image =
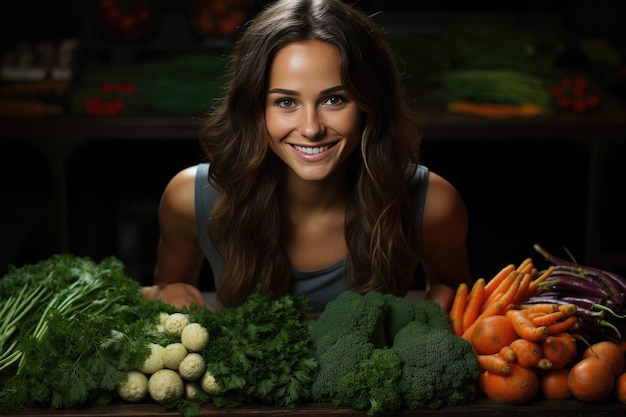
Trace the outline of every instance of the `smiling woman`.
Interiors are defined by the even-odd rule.
[[[200,140],[208,160],[183,170],[170,181],[163,194],[159,210],[160,235],[153,287],[145,289],[145,294],[179,306],[201,301],[198,289],[200,269],[206,258],[211,266],[216,285],[217,307],[240,305],[257,287],[262,293],[306,295],[317,313],[344,291],[351,290],[361,293],[376,291],[406,296],[417,268],[421,266],[427,281],[426,297],[448,309],[456,285],[470,280],[466,247],[467,213],[460,195],[449,182],[419,163],[420,129],[403,98],[395,57],[381,30],[364,12],[340,0],[280,0],[269,3],[246,27],[233,48],[224,98],[209,114],[201,130]]]
[[[276,54],[270,70],[269,87],[265,109],[265,118],[270,140],[270,149],[290,168],[285,175],[293,177],[287,183],[296,187],[307,186],[298,180],[309,181],[313,180],[335,182],[338,177],[344,178],[346,166],[345,161],[360,143],[361,127],[361,110],[343,87],[340,75],[340,58],[338,50],[329,43],[318,41],[291,43]]]

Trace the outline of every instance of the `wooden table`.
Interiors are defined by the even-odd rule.
[[[463,406],[445,407],[436,410],[424,409],[404,410],[396,414],[398,417],[431,415],[444,416],[480,417],[493,416],[556,417],[574,417],[591,416],[595,417],[624,416],[626,412],[626,406],[613,400],[592,404],[574,400],[535,401],[519,405],[500,405],[482,396],[473,402]],[[336,407],[330,404],[321,404],[313,403],[294,408],[281,408],[259,405],[251,405],[227,409],[219,409],[212,405],[205,405],[201,407],[199,417],[214,416],[248,417],[252,416],[275,417],[279,416],[318,417],[323,415],[330,417],[349,417],[366,416],[366,412],[343,407]],[[126,403],[118,403],[105,406],[91,407],[78,410],[61,410],[45,408],[32,408],[10,414],[16,416],[66,417],[87,416],[114,417],[125,416],[129,417],[138,416],[181,416],[177,411],[168,411],[163,407],[155,403],[130,404]]]

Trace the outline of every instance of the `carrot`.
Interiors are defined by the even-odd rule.
[[[520,263],[516,269],[517,271],[518,272],[522,274],[529,273],[531,272],[533,267],[532,258],[531,259],[530,257],[525,259]]]
[[[555,265],[550,265],[540,276],[533,279],[530,284],[527,291],[527,299],[536,293],[540,284],[546,280],[552,273],[555,269]]]
[[[576,313],[577,309],[576,304],[566,304],[558,306],[557,311],[550,313],[545,314],[541,317],[537,317],[532,319],[534,324],[537,326],[548,326],[566,318]]]
[[[511,320],[514,328],[518,335],[522,338],[533,341],[542,341],[548,334],[546,326],[535,326],[530,318],[521,310],[511,309],[506,312],[507,317]]]
[[[559,310],[559,305],[554,303],[538,303],[536,304],[522,304],[516,307],[517,309],[522,310],[529,315],[533,313],[542,313],[547,314],[552,313]]]
[[[474,283],[468,295],[466,307],[462,319],[462,328],[464,329],[468,327],[475,321],[479,314],[483,303],[483,299],[485,283],[485,278],[478,278]]]
[[[514,283],[510,285],[505,293],[500,295],[496,300],[486,305],[473,323],[468,326],[463,332],[462,337],[467,340],[471,340],[471,335],[475,327],[475,324],[482,318],[500,314],[504,314],[510,309],[512,305],[511,301],[516,293],[521,277],[517,275],[514,279]]]
[[[478,390],[494,401],[501,404],[520,404],[525,403],[534,398],[539,391],[539,378],[537,374],[534,370],[522,367],[516,364],[510,363],[511,371],[505,375],[501,375],[496,373],[484,372],[480,373],[478,377]]]
[[[517,361],[517,357],[516,353],[509,345],[502,347],[499,353],[500,355],[505,361],[510,362],[515,362]]]
[[[452,101],[447,104],[448,111],[455,113],[467,114],[475,116],[497,118],[520,117],[531,117],[540,115],[543,111],[541,107],[534,104],[514,104],[492,103],[483,103],[460,100],[458,101]]]
[[[528,368],[537,367],[537,365],[542,356],[541,343],[521,338],[518,338],[509,344],[509,348],[515,352],[516,358],[516,362],[521,366]]]
[[[566,343],[571,354],[571,359],[573,359],[577,357],[578,351],[578,347],[577,340],[571,333],[567,332],[559,332],[561,333],[557,333],[553,334],[554,337],[558,337],[564,340]]]
[[[484,371],[491,372],[496,374],[505,375],[509,373],[510,369],[510,364],[503,358],[497,353],[493,354],[480,354],[476,355],[478,362],[480,366]]]
[[[580,321],[578,317],[574,315],[572,315],[562,320],[547,326],[547,334],[553,335],[559,333],[577,329],[580,325]]]
[[[521,283],[522,277],[521,275],[518,275],[513,278],[513,281],[507,289],[496,301],[497,302],[502,304],[502,308],[505,308],[513,304],[516,295],[518,290]]]
[[[533,320],[538,317],[541,317],[546,315],[548,313],[538,312],[529,312],[531,313],[526,313],[530,319],[531,318]]]
[[[469,341],[471,340],[472,334],[476,325],[480,320],[480,319],[496,315],[504,314],[513,305],[505,301],[504,294],[499,299],[489,305],[486,309],[482,311],[477,318],[469,327],[465,329],[462,335],[463,338]],[[502,303],[500,299],[503,299]]]
[[[511,303],[518,304],[527,301],[527,294],[528,288],[531,282],[532,278],[531,274],[525,273],[522,277],[521,281],[520,281],[518,289]]]
[[[468,284],[463,282],[458,286],[450,309],[449,316],[450,321],[455,335],[460,336],[463,331],[463,315],[466,307],[468,295]]]
[[[536,317],[530,317],[532,321],[535,326],[547,326],[557,322],[557,321],[562,319],[566,317],[565,311],[557,310],[557,311]]]
[[[568,342],[564,338],[548,335],[545,339],[541,341],[542,356],[550,360],[552,364],[552,369],[558,369],[566,366],[573,358]]]
[[[549,370],[553,368],[553,363],[547,358],[543,357],[541,358],[540,358],[536,366],[538,369],[545,370]]]
[[[484,295],[485,299],[489,298],[500,284],[503,281],[516,269],[514,264],[509,264],[503,268],[493,277],[486,283],[484,291]]]
[[[486,299],[484,303],[483,310],[487,307],[486,306],[495,301],[505,294],[509,293],[510,296],[506,296],[510,303],[512,302],[514,297],[515,296],[521,280],[521,275],[517,271],[513,271],[507,277],[504,281],[503,280],[490,297]],[[515,287],[514,289],[511,287]]]
[[[564,312],[566,316],[568,316],[572,315],[577,312],[577,305],[575,304],[563,304],[558,307],[559,310]]]

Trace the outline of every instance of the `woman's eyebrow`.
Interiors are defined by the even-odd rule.
[[[280,88],[273,88],[268,91],[268,94],[275,94],[294,95],[299,95],[299,92],[292,90]]]
[[[288,89],[280,88],[273,88],[268,91],[268,94],[280,94],[297,96],[301,94],[297,91]],[[344,88],[341,84],[321,91],[318,96],[323,96],[340,91],[344,90]]]

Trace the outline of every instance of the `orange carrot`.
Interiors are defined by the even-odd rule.
[[[522,310],[529,315],[533,313],[542,313],[547,314],[552,313],[559,310],[559,305],[554,303],[538,303],[536,304],[523,304],[518,306],[518,309]]]
[[[548,335],[541,343],[543,356],[551,361],[552,365],[552,369],[557,369],[566,366],[572,359],[572,353],[570,349],[570,345],[566,339],[552,335]]]
[[[517,271],[518,272],[522,274],[529,273],[532,271],[533,266],[532,257],[531,259],[530,257],[525,259],[520,263],[516,269]]]
[[[572,315],[562,320],[547,326],[547,334],[553,335],[559,333],[577,329],[580,324],[580,321],[578,317],[574,315]]]
[[[515,351],[510,346],[506,346],[502,347],[499,353],[500,355],[505,361],[510,362],[516,362],[517,360],[517,355]]]
[[[516,271],[514,271],[509,274],[505,280],[503,280],[490,297],[486,299],[484,303],[483,310],[485,309],[487,305],[493,302],[500,297],[506,293],[513,291],[510,297],[506,297],[512,301],[516,293],[519,286],[519,282],[521,281],[521,275]],[[511,290],[514,285],[515,287],[515,291]]]
[[[485,283],[485,278],[478,278],[474,283],[468,295],[466,307],[462,319],[462,328],[464,329],[468,327],[475,321],[479,314],[482,307]]]
[[[470,340],[476,323],[482,318],[499,314],[505,314],[513,305],[511,301],[516,293],[522,277],[518,276],[515,276],[513,284],[509,285],[506,292],[502,294],[495,300],[485,306],[473,323],[468,326],[464,331],[462,335],[466,340]]]
[[[527,294],[528,288],[531,282],[532,278],[531,274],[525,273],[522,277],[517,292],[512,301],[512,303],[517,304],[527,301]]]
[[[530,317],[532,321],[535,326],[548,326],[562,319],[566,316],[564,312],[558,309],[557,311],[536,317]]]
[[[513,305],[514,299],[516,295],[522,280],[522,276],[518,274],[512,279],[513,281],[503,294],[495,302],[502,304],[501,309],[507,308],[509,305]]]
[[[489,298],[502,281],[506,279],[509,275],[509,274],[515,270],[515,264],[509,264],[503,268],[493,277],[486,283],[484,291],[484,295],[485,299]]]
[[[487,308],[482,311],[476,319],[469,327],[465,329],[462,335],[463,338],[469,341],[471,340],[471,337],[477,322],[481,319],[487,317],[495,315],[504,314],[507,310],[511,308],[512,304],[507,301],[504,294],[498,299],[487,306]]]
[[[552,336],[560,338],[565,341],[568,347],[568,349],[571,355],[571,359],[573,359],[577,356],[578,350],[577,340],[571,333],[567,332],[559,332],[561,333],[556,333]]]
[[[510,364],[505,360],[497,353],[495,354],[482,354],[476,355],[480,366],[484,371],[491,372],[495,374],[504,375],[508,374],[510,370]]]
[[[533,341],[542,341],[548,334],[546,326],[535,326],[530,318],[521,310],[511,309],[506,312],[507,317],[511,320],[514,328],[518,335],[522,338]]]
[[[536,366],[538,369],[547,370],[552,369],[553,367],[553,363],[548,359],[544,357],[540,358]]]
[[[541,318],[537,317],[532,319],[534,324],[538,326],[548,326],[553,324],[560,320],[562,320],[576,313],[577,309],[576,304],[565,304],[557,307],[557,310],[553,312],[545,314]]]
[[[519,365],[528,368],[537,367],[537,365],[542,356],[542,351],[540,343],[526,339],[520,338],[510,343],[509,348],[515,352],[516,356],[516,360]]]
[[[528,317],[532,319],[533,320],[538,317],[540,317],[544,316],[549,313],[539,312],[531,312],[529,313],[527,312]]]
[[[457,288],[450,310],[449,314],[449,318],[455,335],[460,336],[463,331],[463,317],[467,302],[468,294],[468,287],[467,283],[461,283]]]
[[[471,342],[472,335],[476,326],[477,326],[478,319],[476,319],[468,328],[464,329],[464,330],[461,336],[464,339],[470,342]]]
[[[554,265],[550,265],[541,275],[533,279],[528,288],[527,295],[527,299],[536,293],[540,284],[546,280],[552,273],[556,267]]]
[[[569,316],[577,312],[577,305],[575,304],[563,304],[558,307],[559,310],[564,312],[566,316]]]

